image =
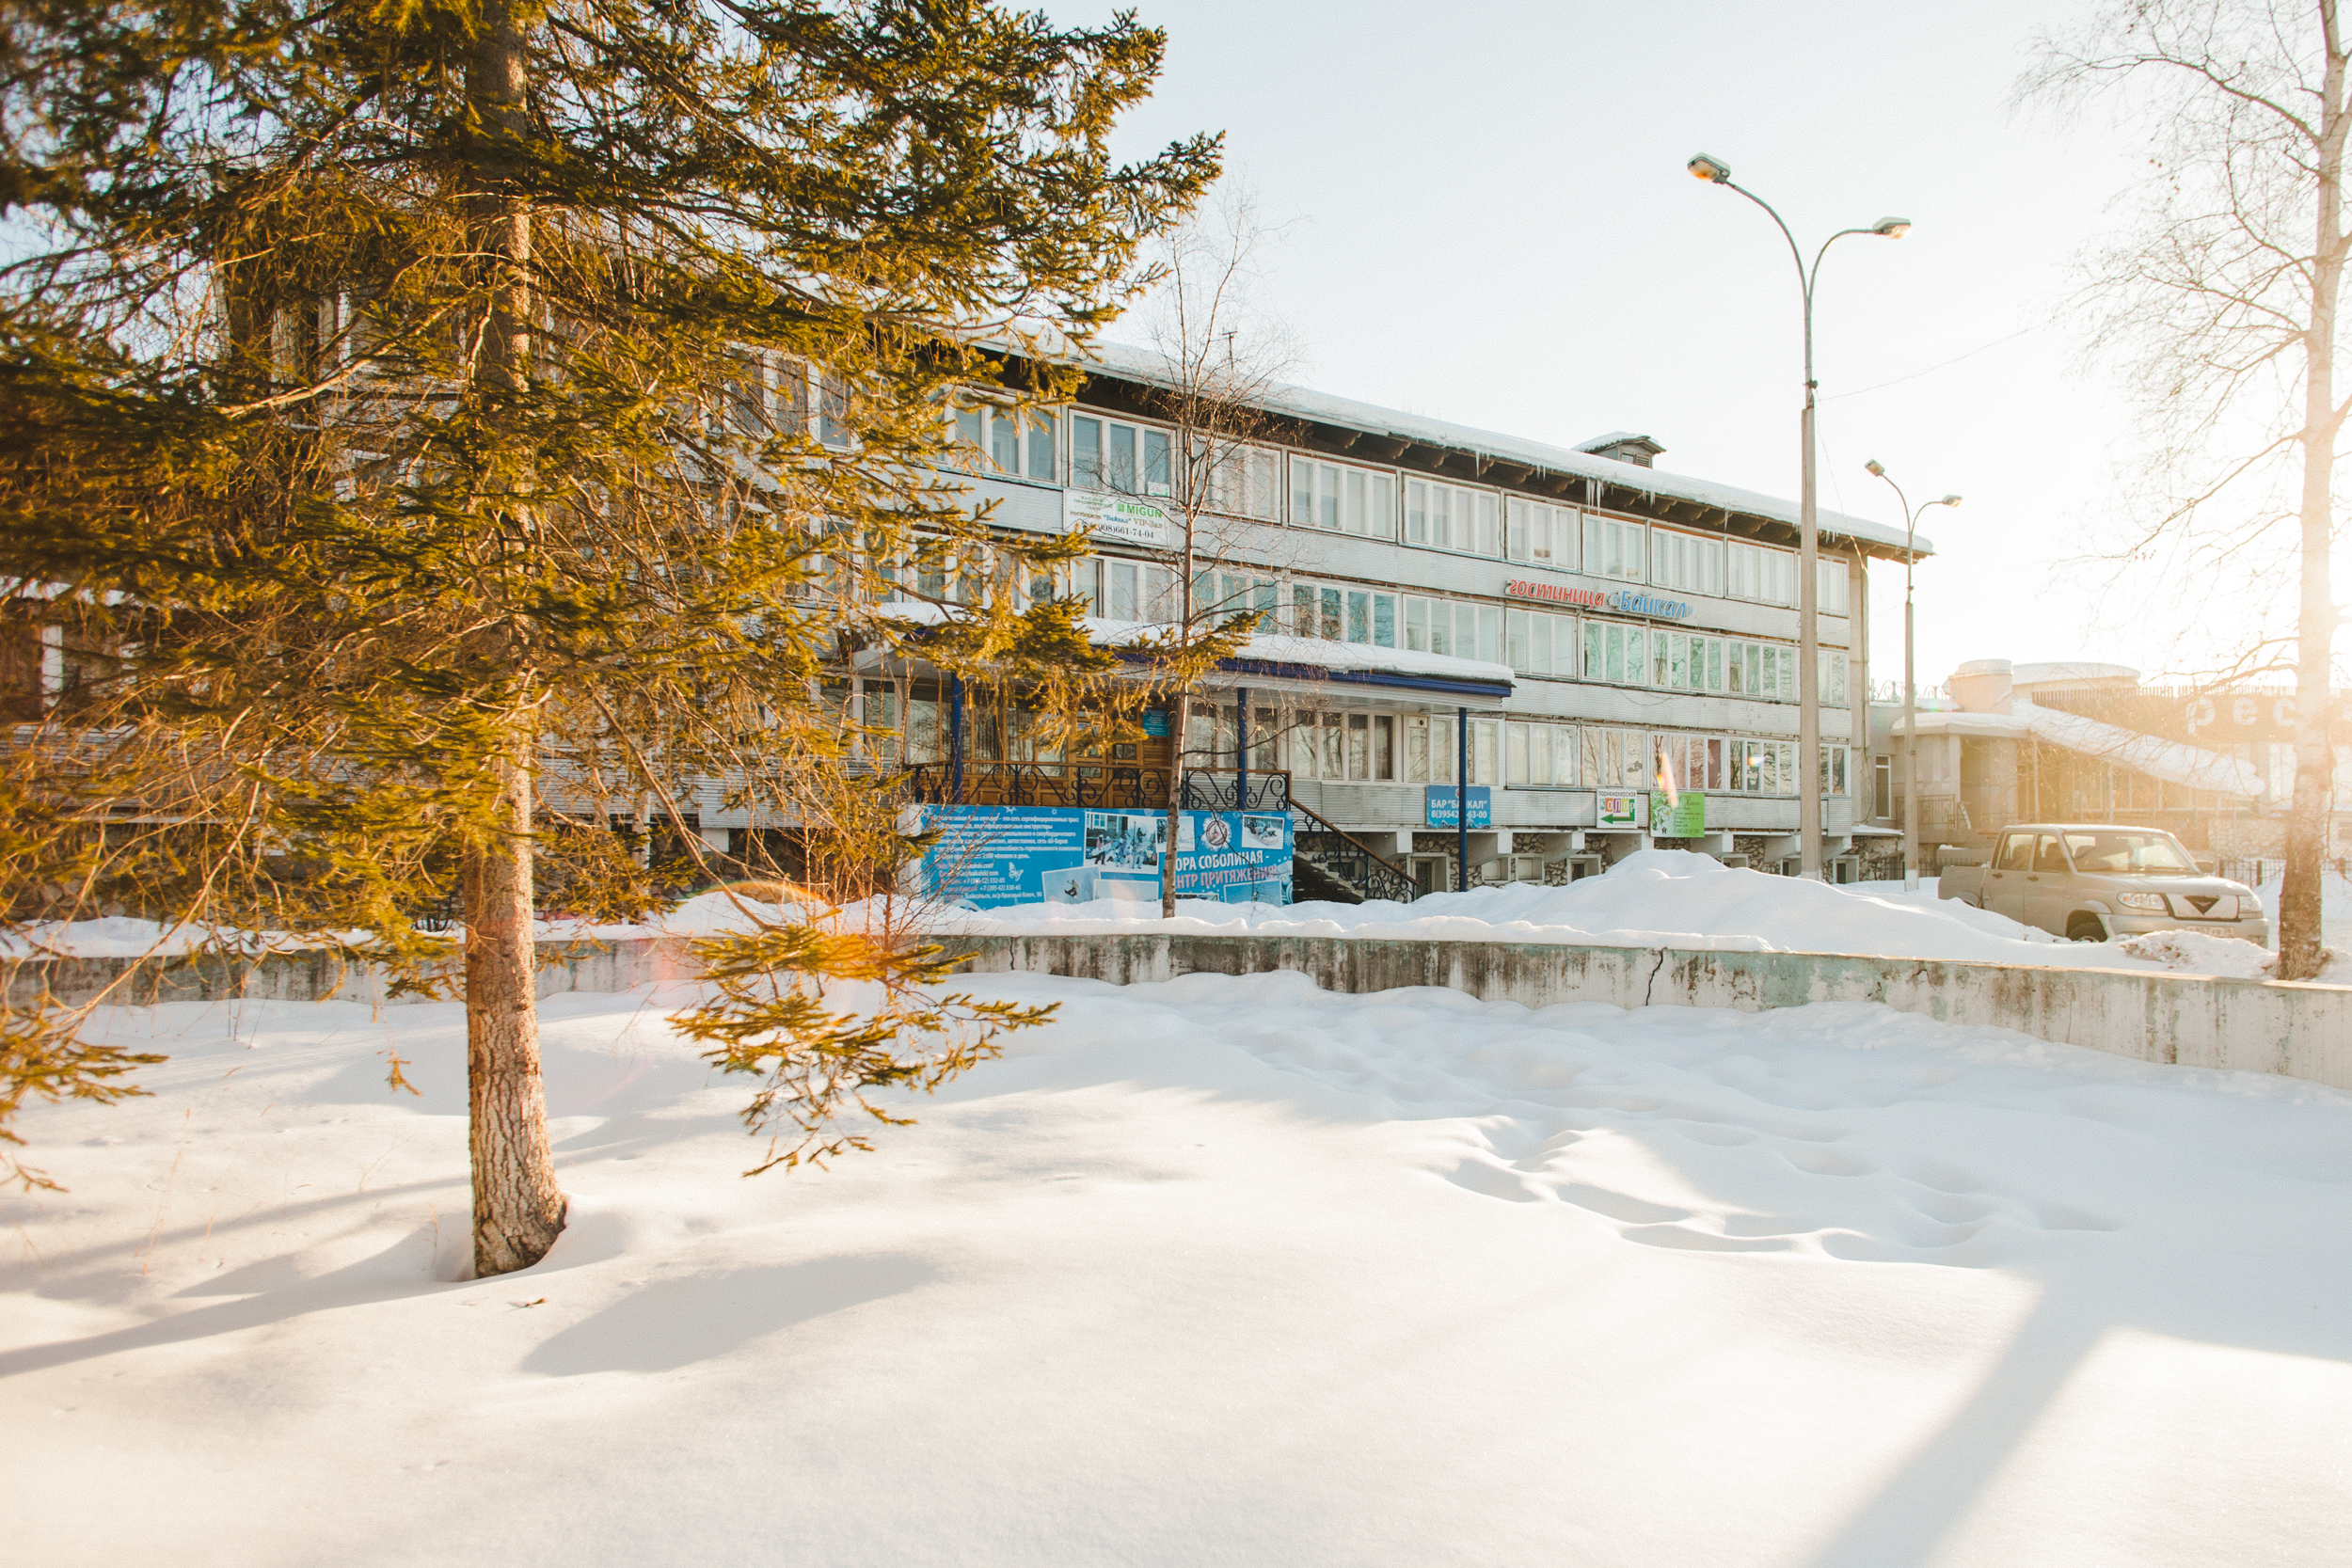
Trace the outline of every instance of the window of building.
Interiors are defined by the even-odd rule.
[[[1823,743],[1820,748],[1821,789],[1824,796],[1847,796],[1850,792],[1850,748],[1841,744]]]
[[[1504,784],[1521,787],[1567,787],[1579,782],[1577,727],[1533,721],[1509,721],[1504,725]]]
[[[1742,793],[1775,796],[1795,794],[1795,744],[1791,742],[1736,736],[1727,739],[1726,789]]]
[[[1406,596],[1401,605],[1406,649],[1461,657],[1477,657],[1479,607],[1468,603]]]
[[[1659,586],[1693,594],[1721,597],[1724,591],[1724,540],[1654,527],[1651,531],[1651,581]]]
[[[1405,780],[1415,783],[1454,784],[1457,755],[1454,718],[1430,715],[1408,715],[1402,718]]]
[[[1073,414],[1069,420],[1071,437],[1071,483],[1073,487],[1131,495],[1164,497],[1171,495],[1170,436],[1167,431],[1090,415]]]
[[[1662,777],[1671,778],[1677,791],[1703,791],[1724,788],[1724,743],[1720,737],[1661,731],[1652,736],[1652,785]]]
[[[741,357],[721,383],[718,413],[724,426],[742,436],[759,440],[769,430],[767,360],[755,353]]]
[[[1290,717],[1292,769],[1297,777],[1334,783],[1395,783],[1407,753],[1400,745],[1400,716],[1388,713],[1361,711],[1315,712],[1299,709]],[[1258,723],[1272,724],[1272,710],[1261,709]],[[1253,755],[1263,755],[1262,743],[1253,736]]]
[[[1882,819],[1890,818],[1894,814],[1892,784],[1892,756],[1881,754],[1874,758],[1873,772],[1872,816]]]
[[[1295,580],[1291,585],[1292,610],[1289,630],[1292,635],[1334,641],[1343,640],[1343,591],[1336,587]]]
[[[1401,617],[1397,594],[1375,589],[1296,580],[1291,585],[1292,614],[1291,634],[1388,647],[1397,646]]]
[[[1584,624],[1585,641],[1583,677],[1586,681],[1618,684],[1643,684],[1647,669],[1646,627],[1608,622],[1588,621]]]
[[[1263,448],[1221,442],[1207,460],[1206,505],[1211,511],[1271,522],[1280,521],[1280,460],[1278,453]]]
[[[1506,499],[1505,558],[1550,569],[1572,570],[1577,557],[1578,510],[1516,497]]]
[[[1254,611],[1260,618],[1256,631],[1268,634],[1279,629],[1278,621],[1280,605],[1280,586],[1275,578],[1244,573],[1228,572],[1217,574],[1201,573],[1203,581],[1196,587],[1196,610],[1222,617]]]
[[[1797,600],[1797,557],[1794,552],[1734,540],[1726,545],[1728,593],[1734,597],[1772,604],[1794,605]]]
[[[1587,574],[1640,582],[1647,579],[1647,525],[1587,512],[1583,514],[1583,569]]]
[[[1849,656],[1844,650],[1816,648],[1820,675],[1818,701],[1828,706],[1846,706],[1850,701],[1849,677]]]
[[[1746,644],[1669,627],[1589,620],[1583,623],[1584,660],[1581,677],[1587,681],[1643,686],[1695,692],[1737,690],[1736,682],[1743,678]],[[1555,654],[1557,673],[1574,673],[1565,654]]]
[[[1834,558],[1817,559],[1818,585],[1817,610],[1819,613],[1844,616],[1851,613],[1851,580],[1848,563],[1844,559]]]
[[[1301,456],[1291,458],[1293,524],[1380,538],[1393,538],[1395,527],[1395,479],[1391,474],[1345,467]]]
[[[1470,722],[1470,769],[1468,784],[1493,785],[1501,783],[1501,765],[1502,721],[1496,719],[1473,718]]]
[[[1771,700],[1797,701],[1795,683],[1796,649],[1782,644],[1733,641],[1726,647],[1726,691]]]
[[[1182,610],[1176,594],[1177,578],[1171,567],[1120,558],[1097,558],[1085,563],[1075,591],[1089,600],[1090,614],[1114,621],[1154,622],[1171,620]]]
[[[850,442],[850,407],[849,388],[844,379],[828,372],[820,377],[818,403],[818,438],[823,445],[837,448],[847,448]]]
[[[1499,607],[1482,605],[1476,608],[1478,633],[1477,653],[1470,656],[1493,663],[1502,663],[1503,659],[1502,636],[1502,612]]]
[[[1581,775],[1586,786],[1599,790],[1632,790],[1647,788],[1651,768],[1646,736],[1642,733],[1586,725],[1581,731]]]
[[[954,418],[963,467],[972,472],[997,472],[1044,483],[1058,482],[1058,417],[1041,409],[1023,413],[1008,408],[980,405],[956,408]]]
[[[1409,477],[1405,483],[1405,542],[1479,555],[1500,556],[1502,552],[1497,494]]]
[[[1505,610],[1505,661],[1518,673],[1573,678],[1576,673],[1576,623],[1572,617],[1513,609]]]

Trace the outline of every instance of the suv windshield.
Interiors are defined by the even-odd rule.
[[[2189,854],[2168,833],[2157,832],[2065,832],[2065,846],[2078,873],[2169,875],[2195,875],[2198,871]]]

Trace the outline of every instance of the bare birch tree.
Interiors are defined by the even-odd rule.
[[[2018,85],[2019,102],[2070,103],[2110,93],[2153,132],[2152,168],[2130,226],[2090,258],[2085,290],[2093,352],[2125,355],[2132,388],[2152,436],[2164,503],[2136,528],[2137,548],[2187,542],[2195,554],[2299,579],[2296,629],[2242,668],[2294,670],[2297,700],[2295,784],[2288,815],[2280,928],[2281,977],[2311,978],[2322,963],[2320,879],[2331,816],[2333,759],[2329,742],[2333,641],[2339,619],[2330,578],[2335,462],[2348,411],[2335,377],[2346,242],[2343,199],[2347,54],[2335,0],[2127,0],[2105,6],[2077,32],[2038,40],[2036,64]]]
[[[1163,917],[1175,914],[1174,850],[1179,835],[1192,721],[1207,675],[1251,634],[1277,629],[1263,607],[1227,594],[1215,582],[1229,568],[1271,580],[1295,562],[1295,537],[1279,530],[1280,459],[1255,443],[1266,436],[1267,404],[1296,359],[1288,330],[1258,309],[1253,291],[1257,256],[1273,234],[1247,190],[1228,187],[1214,204],[1171,233],[1160,257],[1166,273],[1151,331],[1162,379],[1147,402],[1171,426],[1168,511],[1175,531],[1164,552],[1173,578],[1162,632],[1153,641],[1158,689],[1172,701],[1171,762],[1162,895]]]

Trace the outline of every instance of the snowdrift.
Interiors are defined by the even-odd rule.
[[[1413,903],[1233,905],[1184,901],[1172,926],[1159,920],[1157,907],[1106,900],[1085,904],[1030,905],[957,916],[944,927],[967,932],[1088,934],[1148,928],[1275,935],[1471,940],[1722,950],[1813,952],[2042,965],[2167,968],[2102,944],[2074,944],[1996,914],[1934,897],[1931,889],[1910,895],[1881,885],[1860,890],[1730,867],[1698,852],[1651,849],[1627,856],[1603,875],[1559,887],[1518,884],[1427,896]]]

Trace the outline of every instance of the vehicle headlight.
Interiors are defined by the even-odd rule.
[[[2160,894],[2145,892],[2124,892],[2117,895],[2118,902],[2125,908],[2160,913],[2166,911],[2167,906],[2164,896]]]

